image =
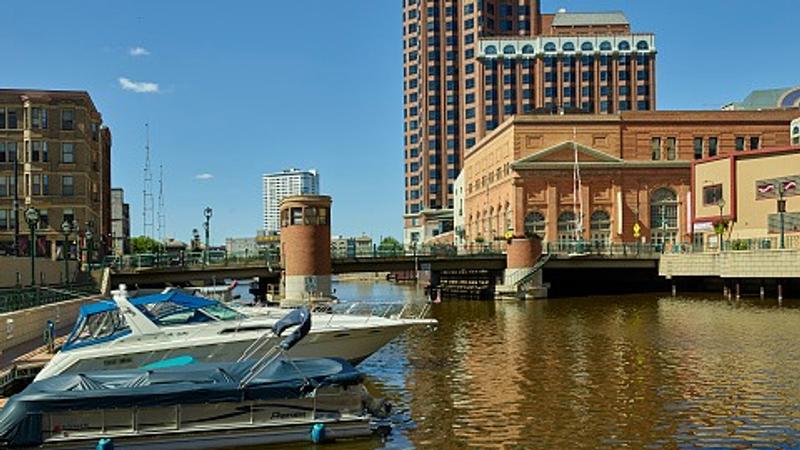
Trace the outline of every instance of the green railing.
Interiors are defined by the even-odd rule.
[[[636,242],[630,243],[612,243],[593,241],[564,241],[560,242],[549,242],[543,243],[543,253],[554,255],[581,256],[598,256],[614,258],[656,258],[661,254],[667,252],[680,252],[684,251],[680,244],[669,244],[647,243]]]
[[[92,283],[63,286],[39,286],[26,288],[6,289],[0,290],[0,313],[6,313],[63,301],[71,300],[99,294],[99,291],[96,285]]]

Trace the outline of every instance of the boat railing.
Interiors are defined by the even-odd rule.
[[[426,318],[430,309],[429,303],[391,302],[343,302],[334,304],[319,304],[314,306],[311,311],[319,317],[328,314],[327,324],[329,325],[335,315],[345,315],[357,317],[363,317],[365,323],[369,323],[370,319],[377,318],[401,320],[413,320]]]

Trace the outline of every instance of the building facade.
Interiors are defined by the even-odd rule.
[[[790,131],[791,135],[791,141],[793,146],[800,146],[800,118],[793,120],[792,122]]]
[[[653,33],[633,33],[623,13],[569,13],[541,14],[539,0],[523,0],[511,3],[497,0],[469,1],[403,0],[405,202],[404,228],[451,228],[454,203],[453,184],[462,168],[464,155],[476,146],[480,140],[512,115],[540,111],[552,112],[582,110],[588,113],[607,113],[655,109],[655,45]],[[447,224],[426,224],[426,220],[442,220]],[[442,211],[446,214],[426,214],[426,211]]]
[[[624,112],[615,114],[579,115],[521,115],[506,121],[465,158],[465,227],[467,243],[502,239],[507,230],[517,236],[536,234],[552,245],[580,240],[599,246],[620,242],[685,243],[691,241],[691,162],[696,160],[757,151],[763,147],[776,147],[789,145],[788,125],[795,115],[791,111],[776,110],[763,112],[713,111]]]
[[[37,255],[52,256],[59,254],[64,241],[62,222],[71,222],[79,228],[82,240],[86,229],[92,229],[93,247],[100,253],[111,244],[111,201],[110,180],[111,134],[109,129],[103,126],[102,118],[87,92],[79,91],[57,91],[0,89],[0,248],[9,253],[29,254],[31,249],[28,227],[22,215],[25,208],[34,207],[40,211],[41,218],[38,224],[36,251]],[[69,240],[75,240],[74,233]]]
[[[692,177],[692,215],[695,243],[710,247],[717,247],[718,230],[714,225],[723,222],[731,223],[723,233],[723,238],[733,242],[745,240],[740,249],[769,247],[774,248],[778,246],[781,227],[779,200],[785,200],[783,211],[783,231],[786,236],[792,236],[793,247],[800,248],[800,147],[765,149],[753,152],[733,153],[725,156],[697,161],[693,164]]]
[[[124,190],[121,188],[115,188],[111,190],[111,200],[110,204],[111,212],[111,247],[115,255],[122,255],[130,253],[130,209],[129,204],[124,201]]]
[[[256,237],[247,237],[243,238],[226,238],[226,252],[229,257],[256,257],[260,255],[258,242]]]
[[[280,230],[280,223],[279,206],[281,201],[288,196],[301,195],[315,195],[319,194],[319,173],[315,170],[287,169],[281,172],[263,175],[263,182],[264,220],[264,228],[267,233],[278,233]]]

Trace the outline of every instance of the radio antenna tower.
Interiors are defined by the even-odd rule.
[[[159,169],[160,169],[159,180],[159,187],[157,221],[157,231],[158,237],[160,241],[164,241],[166,233],[166,227],[165,206],[164,199],[163,168],[163,164],[160,164]]]
[[[150,157],[150,139],[149,124],[145,123],[146,133],[146,144],[145,149],[146,153],[145,157],[143,187],[143,236],[153,237],[154,220],[153,211],[154,207],[153,202],[153,178]]]

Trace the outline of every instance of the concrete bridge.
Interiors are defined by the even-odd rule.
[[[591,287],[604,286],[628,289],[664,288],[664,280],[658,277],[658,262],[660,253],[651,251],[616,251],[574,254],[551,247],[548,251],[552,255],[543,268],[544,280],[552,285],[555,292],[571,292],[576,280],[593,280]],[[466,271],[483,273],[488,277],[498,277],[506,268],[506,255],[501,253],[479,253],[466,255],[445,254],[369,256],[332,259],[332,273],[339,274],[366,272],[412,272],[419,271],[429,273],[434,284],[442,273],[458,274]],[[124,270],[113,270],[111,276],[111,286],[122,283],[141,286],[156,286],[221,282],[225,279],[242,279],[258,277],[265,284],[280,284],[282,265],[253,260],[245,262],[231,262],[208,266],[143,268]]]

